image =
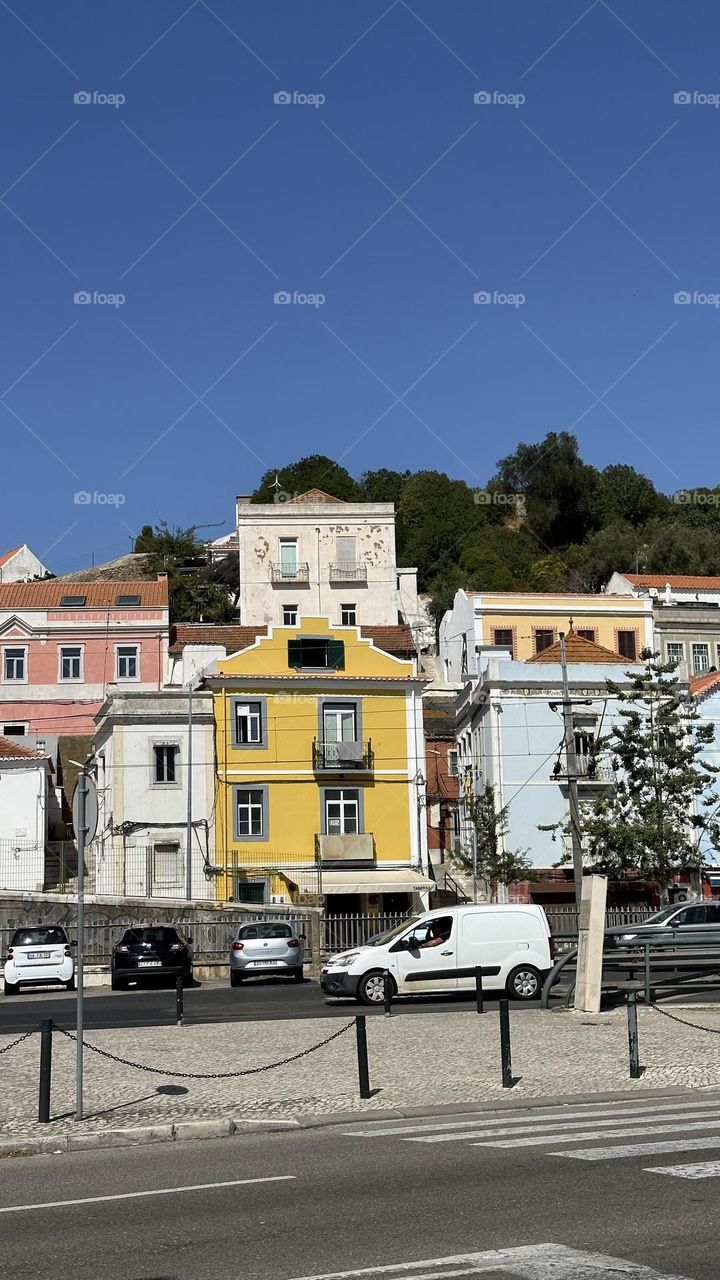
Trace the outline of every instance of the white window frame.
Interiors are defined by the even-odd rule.
[[[58,683],[82,683],[84,680],[84,644],[65,644],[58,646]],[[66,652],[71,650],[76,655],[79,666],[79,674],[76,676],[63,676],[63,663]]]
[[[179,765],[180,747],[178,741],[153,741],[151,748],[151,787],[156,788],[177,788],[181,785],[179,775]],[[173,763],[174,779],[158,779],[157,775],[159,762],[157,754],[158,750],[164,752],[173,751]],[[165,756],[165,764],[168,758]]]
[[[131,643],[121,644],[119,643],[115,645],[115,678],[116,682],[129,683],[136,683],[140,681],[140,666],[141,646],[136,643]],[[120,669],[121,651],[134,649],[136,674],[133,676],[120,674]],[[127,660],[128,654],[123,652],[122,656],[123,660]]]
[[[710,646],[708,642],[691,642],[692,670],[692,675],[698,675],[706,673],[709,669],[711,664],[710,655]],[[698,667],[696,660],[696,650],[703,650],[706,658],[706,662],[704,666]]]
[[[281,578],[286,577],[289,582],[297,579],[299,563],[299,541],[297,537],[282,537],[278,539],[278,561],[280,569]],[[294,551],[294,559],[292,568],[292,572],[288,572],[286,576],[283,572],[284,565],[283,558],[283,550],[292,547]],[[287,567],[290,568],[289,562]]]
[[[246,786],[235,786],[233,790],[233,837],[236,842],[253,841],[268,841],[268,788],[266,784]],[[240,832],[240,813],[241,809],[246,812],[248,832]],[[253,793],[260,798],[250,799],[240,804],[240,794],[246,794],[249,798]],[[252,831],[253,823],[259,814],[260,830]]]
[[[26,736],[29,732],[29,722],[6,722],[0,726],[0,733],[4,736],[19,737]]]
[[[354,569],[357,564],[357,539],[356,535],[341,534],[343,535],[336,535],[336,562],[341,568],[350,569]],[[341,554],[341,547],[352,541],[352,557]]]
[[[676,661],[680,663],[685,663],[686,659],[684,642],[667,642],[666,647],[666,659],[668,662],[672,661]],[[676,649],[680,650],[679,658],[672,657],[670,651],[672,649]]]
[[[340,626],[357,626],[357,605],[353,603],[340,604],[341,616]],[[350,613],[352,614],[352,618],[346,618],[345,615]]]
[[[180,843],[179,841],[162,841],[153,843],[152,858],[152,888],[168,888],[181,887],[183,883]],[[159,855],[166,857],[174,856],[174,866],[172,875],[159,874],[157,860]]]
[[[9,643],[3,646],[2,655],[2,682],[9,684],[28,684],[28,645]],[[22,654],[22,676],[7,676],[6,664],[10,653],[17,654]],[[17,662],[17,657],[9,660]]]
[[[358,788],[326,788],[323,795],[325,833],[329,835],[353,835],[362,833],[361,795]],[[339,815],[331,819],[329,814],[330,806],[339,806]],[[338,824],[338,830],[331,826],[331,821]],[[351,828],[354,820],[354,829]]]
[[[298,606],[294,604],[284,604],[282,607],[282,626],[298,626]],[[287,615],[293,614],[291,621]]]

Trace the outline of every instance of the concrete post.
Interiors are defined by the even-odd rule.
[[[574,1006],[575,1010],[587,1013],[597,1013],[600,1009],[607,884],[607,877],[596,875],[583,876],[580,908],[577,971]]]
[[[313,977],[319,977],[321,966],[321,938],[322,934],[321,925],[322,912],[318,911],[311,911],[308,923],[308,941],[311,954],[310,972]]]

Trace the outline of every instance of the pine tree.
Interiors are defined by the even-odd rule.
[[[503,847],[508,828],[507,808],[497,809],[494,785],[487,783],[477,795],[469,794],[464,797],[465,813],[471,824],[474,832],[475,856],[471,848],[455,854],[453,858],[464,874],[474,876],[487,882],[490,890],[491,901],[497,901],[497,885],[506,886],[515,882],[532,878],[532,867],[525,851],[508,851]]]

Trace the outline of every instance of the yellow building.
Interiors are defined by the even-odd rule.
[[[304,618],[297,625],[272,627],[248,646],[217,662],[204,681],[214,692],[217,774],[215,826],[217,863],[225,869],[219,883],[221,898],[246,901],[304,901],[321,895],[335,911],[398,911],[417,905],[429,887],[423,797],[424,751],[420,681],[412,661],[392,655],[356,626],[332,627],[327,618]],[[407,628],[374,629],[388,637]]]

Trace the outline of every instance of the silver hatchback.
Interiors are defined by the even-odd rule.
[[[238,986],[244,978],[259,975],[267,976],[272,974],[292,976],[296,982],[303,982],[303,939],[288,922],[263,920],[240,926],[230,948],[229,958],[231,987]]]

